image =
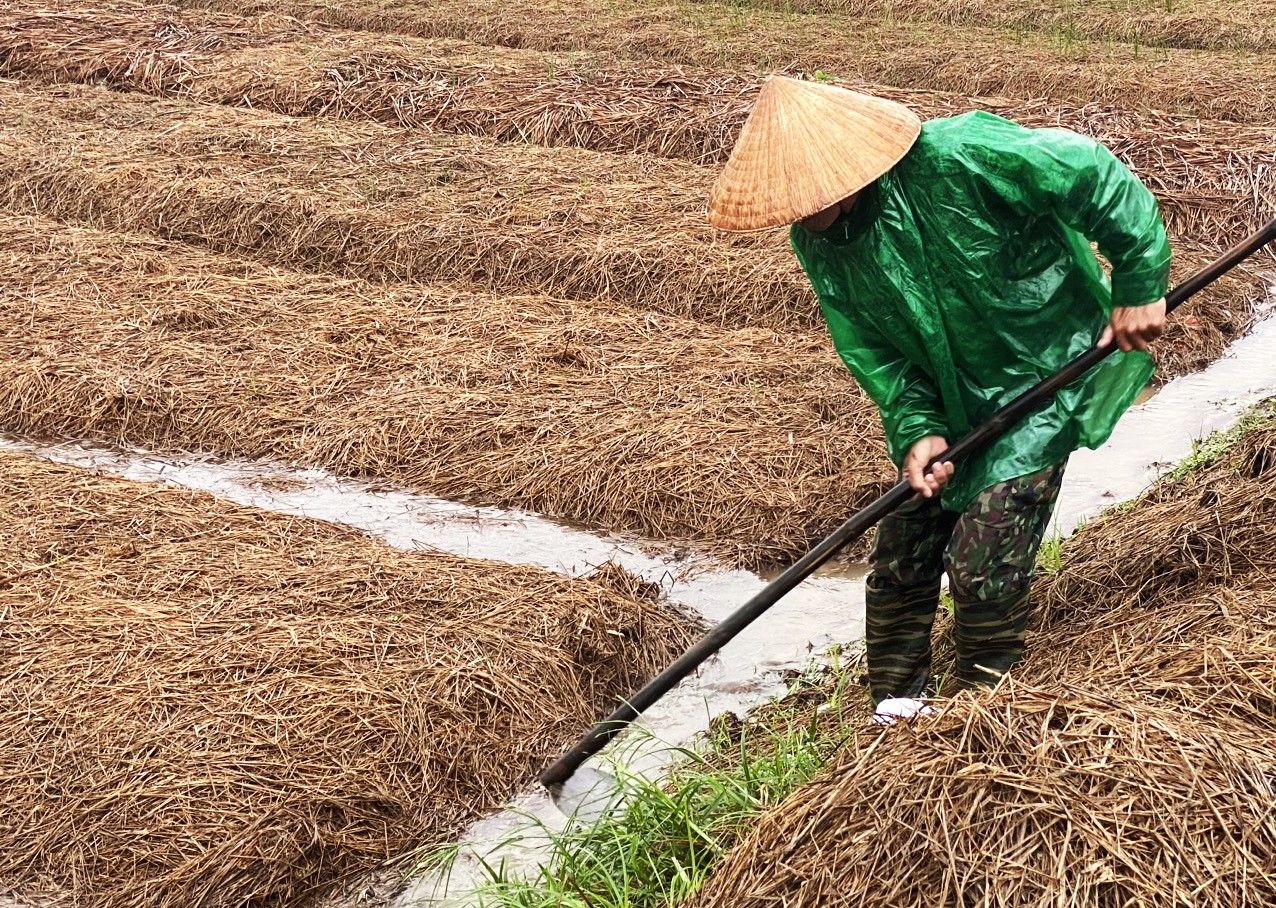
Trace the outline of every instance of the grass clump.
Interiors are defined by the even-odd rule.
[[[854,740],[868,715],[868,699],[855,681],[860,663],[833,650],[828,663],[817,665],[794,679],[787,693],[742,721],[731,713],[717,719],[698,747],[672,747],[668,755],[679,764],[668,779],[657,783],[621,770],[615,773],[625,794],[624,807],[594,824],[572,824],[562,834],[542,830],[551,842],[548,859],[534,876],[525,879],[495,864],[484,865],[486,879],[473,894],[483,905],[514,908],[590,906],[594,908],[661,908],[676,905],[696,892],[713,869],[765,809],[773,807],[810,780],[846,742]],[[457,856],[454,850],[444,850],[426,859],[436,868]]]
[[[1037,562],[1037,570],[1042,573],[1049,574],[1058,572],[1062,566],[1062,548],[1064,537],[1057,535],[1053,535],[1044,539],[1038,551]]]
[[[1194,440],[1192,453],[1164,475],[1162,481],[1166,483],[1176,482],[1196,472],[1209,468],[1215,464],[1244,437],[1257,430],[1276,424],[1276,399],[1270,399],[1245,412],[1235,425],[1225,430],[1216,431],[1205,437]]]

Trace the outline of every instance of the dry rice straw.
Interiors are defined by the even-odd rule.
[[[389,288],[256,266],[158,241],[65,227],[42,218],[0,217],[0,420],[11,431],[42,436],[81,437],[168,450],[194,448],[326,467],[348,474],[382,477],[451,498],[518,507],[607,529],[684,542],[754,567],[791,558],[880,491],[890,477],[874,409],[821,336],[798,336],[765,329],[724,330],[673,317],[527,296],[498,298],[443,289]]]
[[[232,506],[202,494],[96,476],[93,472],[0,453],[0,616],[0,791],[0,885],[35,903],[45,894],[88,908],[173,908],[297,904],[341,878],[399,860],[420,846],[450,840],[475,818],[500,806],[583,727],[682,649],[696,629],[661,606],[634,596],[637,586],[613,570],[598,580],[570,580],[536,569],[391,549],[335,526]]]

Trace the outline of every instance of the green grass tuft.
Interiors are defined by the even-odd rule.
[[[1058,572],[1062,566],[1062,546],[1064,541],[1061,536],[1055,535],[1044,539],[1038,551],[1036,566],[1037,572],[1049,574]]]
[[[1193,472],[1213,466],[1245,435],[1276,422],[1276,398],[1264,402],[1245,412],[1236,424],[1227,430],[1215,432],[1204,438],[1193,441],[1193,452],[1162,477],[1161,482],[1168,483],[1179,481]]]
[[[763,810],[778,803],[814,776],[867,716],[867,696],[853,679],[859,663],[846,661],[833,649],[829,665],[814,667],[795,681],[785,697],[758,711],[750,721],[717,720],[701,749],[673,748],[670,755],[680,761],[669,779],[657,784],[612,767],[626,795],[624,812],[591,825],[574,825],[558,835],[542,829],[551,842],[551,854],[537,877],[523,880],[493,865],[485,868],[487,879],[474,894],[485,907],[548,908],[552,906],[603,908],[670,908],[689,897]],[[425,864],[439,871],[458,855],[454,846],[428,856]]]

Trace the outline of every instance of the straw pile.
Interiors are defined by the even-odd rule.
[[[722,67],[737,72],[819,69],[838,76],[879,83],[973,94],[1095,102],[1259,123],[1269,123],[1276,112],[1276,56],[1172,49],[1155,50],[1108,41],[1062,40],[1054,35],[1012,34],[999,29],[892,21],[825,14],[808,16],[779,11],[733,9],[730,13],[676,0],[662,4],[639,0],[579,0],[569,5],[548,5],[538,0],[284,0],[270,5],[274,11],[345,28],[420,36],[459,38],[480,43],[550,51],[586,49],[686,66]],[[261,7],[258,0],[195,0],[182,4],[250,15]]]
[[[683,70],[621,62],[605,54],[559,55],[478,47],[464,42],[381,37],[326,30],[272,17],[243,18],[117,2],[107,11],[83,8],[83,0],[65,0],[64,6],[41,13],[0,14],[0,70],[59,81],[101,81],[112,86],[304,115],[317,113],[435,128],[552,145],[571,145],[609,152],[643,152],[713,163],[724,161],[756,95],[757,81],[715,69]],[[1196,120],[1093,104],[1080,106],[849,83],[851,87],[909,104],[926,119],[984,108],[1031,126],[1062,126],[1088,134],[1112,148],[1162,196],[1173,228],[1186,236],[1237,235],[1253,229],[1276,204],[1276,129]]]
[[[112,228],[150,232],[310,270],[329,270],[374,279],[456,281],[504,292],[542,291],[581,299],[601,295],[629,305],[719,324],[818,328],[817,305],[781,231],[750,237],[715,236],[703,219],[703,204],[714,170],[658,160],[563,149],[514,148],[470,138],[420,137],[366,124],[336,124],[110,94],[78,86],[45,91],[0,86],[0,129],[10,141],[0,147],[0,198],[19,208]],[[1256,208],[1236,198],[1253,191],[1238,178],[1235,189],[1185,184],[1183,206],[1167,205],[1171,221],[1211,235],[1223,220],[1228,241],[1247,232]],[[1231,279],[1207,290],[1194,310],[1199,325],[1244,325],[1257,297],[1254,284]],[[1167,364],[1208,362],[1232,335],[1207,328],[1183,334],[1184,347],[1167,343]],[[1189,163],[1210,158],[1200,151],[1180,161],[1185,183],[1204,170]],[[1193,261],[1191,244],[1181,244],[1184,268]],[[1222,163],[1243,175],[1245,161]]]
[[[1133,508],[1086,528],[1066,546],[1065,568],[1038,590],[1045,603],[1042,628],[1022,669],[990,698],[959,697],[939,720],[892,730],[843,755],[829,773],[768,816],[693,903],[698,908],[861,904],[861,899],[894,906],[973,904],[996,906],[1118,905],[1261,906],[1276,901],[1276,754],[1269,743],[1276,728],[1276,578],[1270,561],[1271,523],[1276,511],[1276,427],[1269,420],[1210,466],[1179,482],[1163,484]]]
[[[476,45],[457,40],[396,37],[337,30],[271,15],[244,17],[115,0],[108,6],[65,0],[43,9],[0,10],[0,72],[66,82],[98,82],[118,88],[302,115],[329,115],[488,136],[495,139],[685,158],[700,162],[724,160],[756,91],[756,81],[722,71],[683,73],[670,67],[639,66],[600,54],[547,54]]]
[[[47,220],[4,216],[0,231],[0,423],[25,434],[94,438],[160,449],[198,449],[326,467],[347,474],[384,477],[450,498],[522,508],[607,529],[687,542],[753,567],[791,558],[881,491],[890,477],[875,411],[823,338],[752,329],[725,331],[685,320],[527,296],[498,298],[442,290],[388,289],[255,266],[156,241],[67,228]]]
[[[1276,516],[1276,424],[1270,402],[1250,417],[1251,428],[1213,462],[1196,468],[1181,479],[1159,483],[1133,506],[1083,528],[1065,547],[1064,569],[1037,586],[1038,633],[1034,644],[1041,655],[1028,665],[1027,679],[1046,686],[1072,678],[1090,678],[1112,697],[1139,696],[1156,698],[1210,720],[1226,715],[1276,733],[1276,574],[1270,560],[1273,520]]]
[[[1151,606],[1131,599],[1084,625],[1082,633],[1058,624],[1038,634],[1033,644],[1043,653],[1029,666],[1025,678],[1048,689],[1073,678],[1091,678],[1107,697],[1122,700],[1133,697],[1152,699],[1210,722],[1226,716],[1276,734],[1276,586],[1270,576],[1233,586],[1221,585],[1175,599],[1166,598]]]
[[[1078,686],[1048,692],[1014,682],[989,702],[963,698],[936,720],[881,734],[869,746],[845,754],[821,777],[765,817],[689,905],[698,908],[773,906],[804,908],[878,904],[901,908],[967,905],[1028,907],[1135,905],[1229,908],[1270,905],[1276,898],[1275,762],[1269,734],[1232,721],[1205,722],[1145,700],[1115,701]]]
[[[690,628],[666,610],[591,581],[573,581],[533,569],[393,550],[331,525],[235,507],[201,494],[105,478],[87,471],[0,453],[0,614],[4,615],[0,663],[6,694],[0,701],[0,887],[31,901],[47,895],[75,905],[120,908],[297,904],[346,875],[362,873],[425,844],[448,840],[478,816],[497,807],[594,718],[683,648]]]
[[[813,325],[817,319],[815,299],[782,234],[717,238],[702,214],[713,172],[680,162],[569,149],[537,149],[465,137],[415,134],[376,125],[308,119],[118,94],[76,86],[39,91],[0,84],[0,204],[116,229],[149,232],[309,270],[331,271],[375,280],[452,282],[504,292],[544,291],[580,300],[602,296],[643,309],[688,316],[718,324]]]
[[[1064,626],[1104,615],[1125,604],[1153,609],[1168,601],[1197,599],[1227,588],[1242,588],[1273,576],[1273,566],[1268,560],[1276,502],[1276,426],[1268,425],[1250,431],[1208,468],[1195,470],[1178,481],[1157,483],[1131,510],[1118,512],[1083,528],[1067,545],[1064,569],[1039,588],[1038,595],[1045,625]]]
[[[835,13],[852,16],[941,23],[958,26],[986,26],[1023,32],[1044,32],[1072,40],[1105,39],[1132,44],[1242,52],[1276,50],[1276,4],[1270,0],[1250,0],[1242,5],[1226,0],[1194,0],[1190,5],[1171,2],[1078,4],[1072,0],[1049,0],[1027,4],[1008,4],[994,0],[911,0],[905,6],[891,0],[730,0],[736,4],[804,13]],[[706,0],[710,5],[723,0]]]

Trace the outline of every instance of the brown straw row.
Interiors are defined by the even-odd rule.
[[[704,219],[704,198],[713,175],[685,163],[572,149],[541,149],[329,120],[294,119],[270,113],[128,95],[72,85],[47,90],[0,84],[0,200],[43,213],[128,231],[149,232],[313,271],[328,271],[376,280],[450,282],[510,293],[541,291],[578,299],[608,297],[634,306],[721,324],[812,325],[817,319],[813,295],[782,234],[718,239]]]
[[[118,0],[106,5],[67,0],[49,8],[0,10],[0,72],[70,82],[98,82],[122,89],[272,110],[295,115],[328,115],[487,136],[501,140],[645,153],[704,162],[724,160],[756,91],[756,80],[721,71],[695,71],[685,75],[666,66],[641,67],[599,54],[548,54],[477,45],[449,39],[424,39],[342,31],[271,15],[244,17]]]
[[[1147,47],[1150,54],[1157,47],[1192,48],[1223,51],[1238,55],[1251,51],[1276,51],[1276,4],[1269,0],[1254,0],[1241,4],[1228,0],[1195,0],[1189,3],[1177,3],[1172,0],[1145,0],[1141,3],[1079,3],[1074,0],[1042,0],[1032,3],[1007,3],[996,0],[910,0],[905,4],[894,0],[702,0],[708,7],[753,7],[805,14],[833,14],[890,21],[933,22],[954,26],[984,26],[1010,31],[1007,41],[1038,32],[1058,39],[1062,47],[1106,40]]]
[[[713,170],[646,157],[606,155],[580,150],[523,148],[463,137],[427,136],[366,124],[303,120],[187,102],[157,101],[77,86],[43,88],[0,85],[0,199],[20,208],[113,229],[150,232],[292,267],[382,280],[451,281],[500,292],[541,291],[574,298],[606,297],[633,306],[720,324],[821,328],[814,297],[781,232],[749,237],[716,236],[704,220],[703,207]],[[1225,326],[1236,312],[1243,326],[1257,296],[1251,284],[1233,279],[1212,286],[1201,298],[1198,322]],[[1200,221],[1184,224],[1214,238],[1210,212],[1253,220],[1255,207],[1234,201],[1230,207],[1177,207]],[[1184,269],[1194,262],[1190,244],[1182,244]],[[1206,349],[1209,359],[1222,348],[1215,337]],[[1232,223],[1238,237],[1249,229]]]
[[[559,6],[531,0],[286,0],[271,4],[272,11],[343,28],[431,38],[459,38],[479,43],[549,51],[603,50],[633,61],[722,68],[741,74],[792,69],[902,87],[1082,103],[1098,102],[1147,111],[1156,110],[1269,124],[1276,112],[1276,55],[1149,48],[1106,40],[1072,41],[1051,35],[1013,34],[998,29],[879,20],[832,14],[805,15],[758,9],[722,10],[683,0],[655,4],[644,0],[583,0]],[[257,0],[192,0],[181,5],[251,15],[261,8]]]
[[[57,81],[100,81],[115,87],[267,109],[294,115],[322,114],[487,135],[498,139],[593,148],[598,151],[651,153],[703,162],[724,162],[756,95],[758,80],[715,69],[680,69],[623,62],[603,53],[560,55],[480,47],[456,41],[385,37],[327,30],[270,16],[245,18],[113,0],[112,6],[86,8],[83,0],[66,0],[61,8],[0,16],[0,70]],[[1094,103],[1080,106],[850,83],[851,87],[910,105],[927,119],[983,108],[1031,126],[1061,126],[1086,133],[1111,147],[1163,197],[1175,229],[1189,236],[1232,235],[1254,228],[1276,204],[1276,129],[1132,111]]]
[[[527,509],[601,528],[687,543],[753,567],[795,557],[891,480],[874,409],[821,335],[797,336],[756,329],[725,331],[682,319],[528,296],[499,298],[438,289],[389,289],[256,266],[157,241],[64,227],[48,220],[8,216],[0,222],[0,423],[21,434],[82,437],[168,450],[192,448],[331,468],[342,473],[382,477],[447,497]]]
[[[1219,586],[1205,593],[1163,600],[1153,606],[1131,599],[1083,625],[1081,634],[1075,627],[1056,625],[1038,635],[1033,644],[1040,655],[1034,659],[1024,675],[1030,682],[1048,688],[1072,678],[1086,678],[1112,698],[1149,697],[1209,721],[1226,716],[1276,735],[1276,585],[1270,576]]]
[[[1063,568],[1040,583],[1036,592],[1036,653],[1024,677],[1040,686],[1081,676],[1115,695],[1152,696],[1207,718],[1228,714],[1276,733],[1276,568],[1271,558],[1272,522],[1276,515],[1276,426],[1270,401],[1246,416],[1241,437],[1179,478],[1170,476],[1134,503],[1085,526],[1063,546]]]
[[[1276,515],[1276,426],[1267,425],[1251,431],[1210,466],[1193,471],[1179,481],[1157,483],[1130,509],[1118,511],[1083,528],[1067,543],[1064,569],[1039,587],[1037,597],[1045,626],[1064,626],[1103,615],[1126,603],[1153,608],[1166,601],[1197,599],[1223,587],[1244,586],[1259,578],[1276,578],[1276,562],[1269,559],[1273,520]]]
[[[503,803],[587,724],[679,651],[695,629],[666,609],[590,580],[568,580],[537,569],[390,549],[344,528],[229,505],[204,494],[121,480],[0,453],[0,676],[5,680],[0,705],[0,887],[35,905],[44,894],[87,908],[173,908],[296,904],[339,880],[456,836],[468,823]]]
[[[1038,587],[1041,630],[1032,638],[1028,659],[995,694],[945,701],[943,717],[861,737],[822,777],[765,817],[754,835],[730,856],[692,906],[857,905],[863,901],[902,906],[963,904],[1051,908],[1058,905],[1261,906],[1276,900],[1276,753],[1269,743],[1276,730],[1276,573],[1268,556],[1276,498],[1276,430],[1269,420],[1217,459],[1181,480],[1161,483],[1142,501],[1084,529],[1065,545],[1063,569]]]
[[[1206,721],[1150,700],[1108,697],[1085,686],[1065,685],[1042,689],[1011,680],[994,698],[959,698],[942,717],[865,736],[865,745],[843,752],[826,773],[763,818],[749,838],[732,852],[699,895],[685,903],[692,908],[735,908],[888,905],[897,908],[970,905],[998,908],[1140,905],[1186,908],[1257,908],[1276,899],[1275,757],[1269,733],[1230,719]]]

